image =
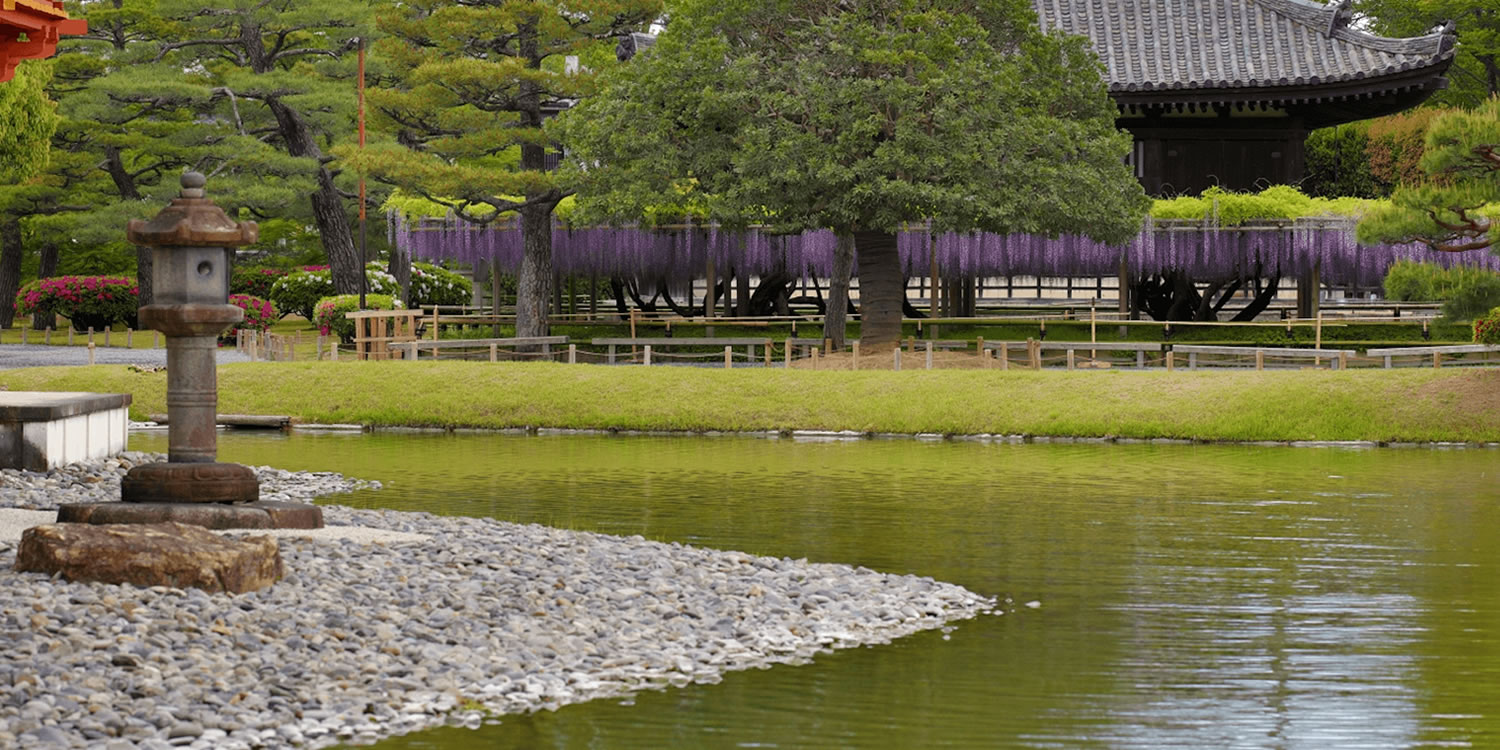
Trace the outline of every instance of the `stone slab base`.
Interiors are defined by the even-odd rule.
[[[238,464],[213,462],[207,463],[166,462],[138,465],[129,470],[121,483],[121,499],[129,503],[165,503],[176,504],[251,503],[259,500],[259,483],[252,469]]]
[[[109,524],[148,524],[173,522],[214,529],[316,529],[324,527],[322,509],[311,504],[273,501],[259,501],[245,504],[115,502],[66,504],[59,507],[58,523]]]
[[[0,468],[15,468],[41,472],[79,461],[110,456],[125,449],[130,395],[75,392],[46,392],[0,391]]]
[[[265,535],[242,540],[226,539],[200,528],[179,524],[102,527],[82,524],[50,524],[25,529],[17,551],[16,571],[60,575],[70,581],[92,581],[115,584],[130,583],[139,586],[197,587],[212,592],[242,593],[264,588],[283,576],[284,569],[276,540]]]

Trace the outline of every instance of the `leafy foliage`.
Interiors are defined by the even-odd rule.
[[[1290,219],[1331,216],[1358,216],[1375,204],[1371,201],[1357,198],[1313,198],[1290,186],[1277,185],[1256,193],[1237,193],[1217,187],[1209,188],[1198,197],[1188,196],[1154,200],[1150,211],[1151,217],[1159,219],[1176,219],[1213,220],[1222,226],[1234,226],[1258,219]]]
[[[1390,205],[1375,208],[1359,225],[1359,240],[1367,244],[1379,241],[1419,241],[1438,251],[1460,252],[1491,247],[1499,237],[1493,219],[1494,211],[1489,205],[1500,201],[1500,97],[1471,112],[1452,111],[1435,118],[1428,128],[1421,168],[1427,178],[1422,182],[1401,187],[1392,196]]]
[[[1496,345],[1500,345],[1500,307],[1496,307],[1483,317],[1476,318],[1473,322],[1473,340],[1477,343]]]
[[[1356,122],[1315,130],[1309,134],[1306,143],[1306,175],[1301,184],[1302,189],[1311,197],[1343,197],[1378,198],[1387,196],[1390,192],[1372,174],[1370,167],[1368,123]]]
[[[1455,61],[1448,73],[1451,88],[1435,95],[1435,101],[1465,107],[1474,107],[1500,92],[1500,19],[1491,0],[1355,0],[1356,9],[1368,17],[1372,30],[1384,36],[1405,37],[1425,34],[1449,21],[1454,21],[1459,43]]]
[[[0,180],[0,184],[17,183],[30,178],[42,170],[48,162],[50,140],[60,119],[55,112],[56,104],[47,97],[45,87],[52,77],[51,63],[25,59],[15,70],[13,79],[0,86]]]
[[[1482,315],[1493,307],[1500,306],[1500,273],[1461,266],[1445,268],[1429,263],[1403,261],[1392,265],[1383,284],[1387,299],[1402,301],[1442,301],[1444,316],[1452,320],[1469,320]]]
[[[352,343],[355,324],[344,315],[361,309],[372,310],[389,310],[402,308],[401,302],[394,296],[387,294],[367,294],[365,308],[360,308],[358,295],[340,295],[323,298],[317,302],[315,317],[311,319],[324,335],[337,334],[343,343]]]

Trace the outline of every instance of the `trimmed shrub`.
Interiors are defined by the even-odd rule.
[[[229,303],[239,307],[245,311],[245,319],[241,322],[234,325],[219,338],[223,340],[233,340],[237,331],[242,330],[265,331],[280,317],[273,303],[267,299],[245,294],[230,294]]]
[[[1401,261],[1390,267],[1384,282],[1386,298],[1399,301],[1434,301],[1443,303],[1443,313],[1446,318],[1456,321],[1475,319],[1500,304],[1500,274],[1482,269],[1461,266],[1445,269],[1435,264]]]
[[[38,280],[27,284],[20,289],[15,300],[17,315],[31,315],[41,308],[66,317],[76,331],[82,332],[91,327],[100,331],[121,321],[135,328],[138,306],[138,287],[133,279],[121,277],[83,276],[63,276]]]
[[[282,315],[295,313],[310,321],[314,319],[317,304],[322,299],[336,294],[329,269],[323,268],[318,270],[296,272],[278,279],[272,287],[270,297]],[[399,293],[399,286],[391,275],[382,271],[366,269],[368,294],[392,295]]]
[[[360,310],[358,295],[337,295],[322,299],[317,302],[315,315],[313,321],[324,335],[337,334],[343,343],[353,343],[354,323],[344,316],[348,313]],[[389,294],[366,294],[366,310],[390,310],[402,307],[398,299]]]
[[[408,297],[414,307],[430,305],[468,305],[472,297],[472,284],[469,279],[460,274],[429,263],[417,262],[412,264],[411,281]]]
[[[1500,307],[1496,307],[1485,316],[1476,318],[1473,323],[1474,342],[1483,344],[1500,345]]]
[[[235,267],[231,273],[230,288],[230,294],[248,295],[265,299],[271,299],[271,290],[277,280],[291,273],[288,269],[271,267],[257,266],[255,267]]]

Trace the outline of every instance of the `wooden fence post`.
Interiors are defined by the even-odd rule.
[[[492,364],[498,361],[498,346],[495,344],[489,344],[489,360]],[[434,348],[434,358],[437,354],[437,350]]]
[[[1442,354],[1439,352],[1434,352],[1432,357],[1433,365],[1434,369],[1440,368],[1442,361]]]
[[[996,354],[999,359],[1000,369],[1003,371],[1008,371],[1009,367],[1008,346],[1008,342],[1001,342],[999,346],[996,350]]]
[[[1318,310],[1316,319],[1315,328],[1315,350],[1321,350],[1321,335],[1323,316],[1322,309]]]
[[[724,369],[732,369],[732,347],[728,346],[725,346],[723,352]]]
[[[317,361],[322,361],[324,358],[324,338],[321,334],[316,341],[316,355]]]
[[[1258,372],[1264,370],[1264,351],[1261,349],[1255,349],[1255,368]]]
[[[103,346],[108,348],[110,345],[110,341],[112,328],[108,327],[104,329]]]
[[[901,371],[901,348],[899,345],[893,349],[893,371]]]
[[[811,363],[812,369],[819,369],[819,363],[820,347],[812,347],[811,352]]]
[[[649,366],[651,365],[651,361],[652,349],[651,345],[644,345],[644,365]]]
[[[933,340],[927,340],[925,348],[925,369],[929,370],[933,369]]]
[[[984,347],[984,341],[983,337],[978,337],[976,343],[976,352],[981,360],[980,365],[981,369],[987,369],[989,366],[988,355]]]
[[[1338,369],[1342,371],[1348,369],[1348,357],[1347,353],[1341,351],[1338,356]]]
[[[133,328],[126,328],[126,348],[133,348]]]
[[[855,370],[859,370],[860,343],[857,339],[851,343],[852,359],[852,365],[851,369]]]
[[[94,342],[90,341],[87,346],[88,352],[88,364],[92,366],[95,364],[95,346]]]
[[[793,345],[790,338],[783,340],[783,362],[784,368],[790,368],[792,356]]]
[[[1076,357],[1074,349],[1070,348],[1065,351],[1066,369],[1071,371],[1075,369],[1075,361]]]
[[[95,332],[93,327],[89,326],[87,329],[87,341],[90,346],[94,345],[95,341]]]
[[[577,345],[569,343],[567,364],[577,364]]]
[[[1171,350],[1166,352],[1166,368],[1169,373],[1175,370],[1175,352]]]

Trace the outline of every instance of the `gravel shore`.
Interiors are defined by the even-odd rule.
[[[0,542],[0,747],[272,748],[368,742],[447,723],[478,726],[485,715],[534,711],[642,690],[720,681],[724,672],[806,660],[831,649],[878,643],[994,610],[994,601],[951,584],[835,564],[822,564],[489,520],[324,506],[328,524],[424,535],[425,541],[366,544],[354,539],[279,539],[288,576],[264,592],[233,596],[167,588],[76,584],[12,571],[16,543]],[[129,452],[114,459],[71,466],[46,474],[0,470],[0,507],[49,509],[58,503],[117,498],[119,477],[133,464],[161,457]],[[305,499],[362,486],[336,474],[260,470],[266,498]]]

